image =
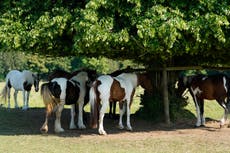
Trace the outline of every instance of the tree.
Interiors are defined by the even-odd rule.
[[[162,0],[147,1],[139,0],[118,1],[104,0],[77,1],[71,0],[67,2],[63,0],[52,0],[48,1],[40,0],[24,0],[20,1],[12,0],[3,0],[0,5],[1,10],[0,25],[0,50],[12,50],[30,52],[48,55],[60,56],[81,55],[92,57],[104,56],[117,59],[131,59],[135,61],[145,63],[150,67],[154,62],[157,65],[164,63],[168,65],[182,65],[223,64],[227,63],[230,55],[228,53],[230,45],[229,20],[230,4],[229,0],[216,1],[218,0],[204,0],[200,1],[194,0],[187,0],[183,1],[179,0],[174,1]],[[192,59],[185,62],[181,59]]]
[[[119,0],[115,1],[109,0],[80,0],[82,1],[71,0],[67,1],[63,0],[19,0],[3,0],[0,4],[0,51],[17,51],[33,53],[52,56],[66,57],[70,56],[103,57],[122,60],[126,59],[130,59],[137,63],[143,64],[148,68],[154,67],[171,66],[204,65],[229,65],[230,52],[230,27],[229,23],[230,17],[230,0],[176,0],[172,1],[168,0]]]
[[[175,1],[159,0],[153,1],[131,0],[127,1],[91,0],[87,4],[85,9],[81,11],[82,19],[77,22],[75,26],[77,33],[75,37],[75,48],[77,53],[93,56],[101,55],[113,58],[127,58],[146,63],[161,63],[165,63],[168,65],[207,64],[228,63],[230,54],[228,53],[230,45],[229,22],[230,2],[227,0],[220,1],[210,0],[195,1],[197,0]],[[190,61],[182,62],[184,58],[193,59]]]

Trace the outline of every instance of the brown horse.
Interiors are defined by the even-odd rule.
[[[228,100],[229,98],[230,80],[226,75],[222,74],[218,74],[214,75],[205,75],[185,76],[181,76],[179,77],[178,86],[177,92],[179,96],[182,96],[185,90],[188,89],[195,103],[197,115],[197,119],[196,126],[198,127],[202,125],[205,125],[204,108],[204,99],[211,100],[216,100],[219,104],[224,110],[224,115],[220,122],[220,127],[224,125],[227,118],[228,110],[229,112],[228,107],[226,99]]]
[[[122,118],[125,112],[125,108],[126,108],[127,114],[127,129],[131,131],[132,129],[131,125],[130,124],[130,109],[135,91],[135,88],[139,85],[151,92],[152,90],[152,86],[151,81],[148,76],[147,74],[133,73],[123,73],[116,77],[113,77],[109,75],[103,75],[97,78],[90,90],[90,95],[91,117],[91,125],[92,129],[97,127],[98,119],[98,114],[99,116],[99,128],[98,130],[99,134],[106,135],[106,133],[103,126],[103,122],[104,114],[110,102],[119,101],[120,111],[119,128],[122,129],[124,128],[122,121]]]

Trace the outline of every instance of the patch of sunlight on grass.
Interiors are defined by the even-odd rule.
[[[35,92],[34,87],[33,86],[32,89],[30,93],[29,104],[30,107],[33,108],[40,108],[44,107],[43,101],[41,96],[40,95],[40,89],[39,92]],[[134,113],[141,107],[140,102],[140,95],[143,94],[144,90],[142,87],[137,87],[135,94],[133,98],[133,102],[131,107],[131,111],[132,115]],[[23,98],[22,93],[20,90],[18,93],[18,103],[19,107],[22,107],[23,105]],[[14,108],[14,96],[13,98],[14,89],[11,89],[11,98],[10,100],[11,104],[11,108]],[[0,92],[1,92],[5,85],[5,82],[0,82]],[[90,111],[90,107],[89,104],[87,104],[84,109],[87,113],[88,112]],[[7,107],[7,101],[6,104],[2,98],[0,101],[0,104],[3,104],[4,107]],[[119,106],[117,103],[116,111],[117,115],[119,112]],[[65,105],[65,108],[70,108],[70,106],[69,105]],[[109,108],[108,106],[107,112],[109,112]],[[42,83],[44,82],[40,82],[40,86]]]

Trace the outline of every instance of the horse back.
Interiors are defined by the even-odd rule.
[[[67,80],[66,83],[66,87],[64,88],[58,83],[60,82],[55,81],[49,82],[48,87],[50,91],[55,98],[59,98],[60,100],[61,96],[61,95],[64,91],[65,93],[65,104],[69,105],[71,104],[75,104],[77,101],[79,97],[80,89],[78,86],[70,81]]]
[[[196,82],[193,82],[192,87],[194,89],[199,88],[200,92],[198,98],[212,100],[221,98],[225,98],[227,95],[227,90],[226,85],[224,81],[224,78],[227,79],[223,76],[225,75],[214,75],[210,76],[205,76],[197,78],[194,81]]]
[[[57,70],[54,71],[48,75],[48,81],[50,81],[55,78],[65,78],[70,79],[72,77],[71,73],[67,72],[66,71],[57,69]]]

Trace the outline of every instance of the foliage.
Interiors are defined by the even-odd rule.
[[[26,63],[23,59],[25,58],[25,55],[22,53],[18,53],[9,51],[7,52],[0,52],[0,80],[3,79],[5,79],[6,74],[10,71],[8,70],[16,69],[21,70],[25,67]]]
[[[94,58],[78,57],[61,57],[57,56],[57,57],[46,56],[35,54],[28,54],[30,53],[25,54],[24,52],[0,52],[0,80],[4,80],[6,75],[10,70],[15,69],[21,70],[26,69],[28,69],[32,71],[40,74],[43,79],[46,79],[48,74],[56,69],[61,69],[70,72],[75,71],[79,69],[84,67],[91,68],[97,70],[98,73],[104,73],[104,74],[113,72],[113,71],[126,68],[128,66],[139,68],[143,67],[142,65],[136,64],[132,62],[129,60],[121,61],[117,61],[102,57],[98,59]]]
[[[219,1],[213,0],[193,1],[168,1],[164,0],[148,1],[136,0],[128,1],[90,0],[85,9],[81,11],[82,19],[75,25],[78,35],[75,36],[76,41],[74,46],[78,53],[94,56],[101,55],[114,58],[128,58],[149,64],[153,62],[160,64],[162,62],[175,65],[188,64],[223,63],[228,62],[229,54],[229,19],[230,5],[228,0]],[[184,57],[192,60],[180,63]],[[214,57],[217,60],[213,61]]]
[[[203,1],[189,0],[182,1],[180,0],[173,1],[161,0],[148,1],[138,0],[119,1],[101,0],[80,1],[70,0],[71,1],[57,0],[46,1],[42,0],[10,0],[3,0],[0,5],[0,50],[11,50],[37,53],[46,55],[65,56],[70,56],[83,55],[89,57],[97,57],[104,56],[116,59],[131,59],[134,61],[145,63],[148,67],[153,63],[158,65],[164,63],[168,65],[184,65],[189,64],[198,65],[207,64],[212,65],[229,63],[230,33],[229,21],[230,17],[230,0],[201,0]]]
[[[110,59],[121,60],[130,59],[135,63],[143,65],[148,68],[167,66],[176,66],[199,65],[213,66],[230,65],[230,56],[229,52],[230,44],[230,0],[176,0],[172,1],[166,0],[119,0],[115,1],[107,0],[83,0],[79,1],[73,0],[51,0],[47,1],[43,0],[2,0],[0,4],[0,52],[19,52],[26,55],[33,55],[27,58],[29,62],[19,60],[22,64],[17,63],[9,66],[4,66],[4,70],[0,69],[4,73],[13,68],[17,68],[28,67],[36,71],[47,73],[55,68],[59,68],[71,71],[81,66],[90,66],[88,67],[99,69],[101,73],[105,73],[114,69],[124,67],[120,64],[115,64],[111,61],[102,57],[106,57]],[[39,55],[43,55],[42,59]]]
[[[138,110],[137,115],[142,118],[149,120],[152,120],[157,122],[165,120],[164,119],[164,107],[162,94],[158,92],[154,92],[154,94],[152,95],[150,95],[145,92],[144,95],[141,95],[141,102],[140,104],[145,107],[142,107]],[[169,98],[170,116],[171,120],[174,121],[183,118],[192,118],[195,116],[189,112],[184,108],[188,105],[188,102],[184,99],[179,98],[172,94],[171,94]]]

